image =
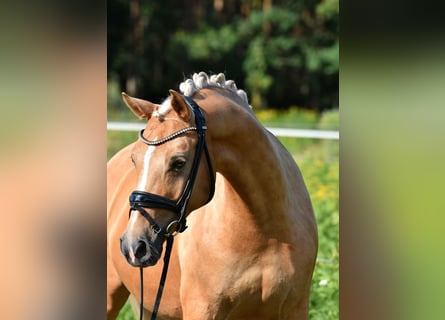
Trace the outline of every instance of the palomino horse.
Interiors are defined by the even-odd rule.
[[[249,106],[245,92],[237,89],[233,81],[226,81],[223,74],[209,76],[202,72],[181,83],[180,89],[184,96],[170,89],[170,96],[160,105],[123,94],[124,101],[137,116],[148,120],[139,140],[118,152],[108,163],[108,180],[107,313],[108,319],[114,319],[130,294],[140,301],[139,267],[150,267],[144,269],[144,316],[150,316],[163,264],[158,263],[165,239],[176,233],[170,261],[170,266],[158,315],[159,319],[307,319],[310,286],[317,250],[317,230],[311,202],[301,174],[292,157],[275,137],[258,122]],[[188,227],[185,231],[185,217]]]

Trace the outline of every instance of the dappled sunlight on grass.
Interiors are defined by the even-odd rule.
[[[314,210],[317,220],[319,239],[319,246],[318,259],[315,268],[311,288],[310,311],[310,319],[338,319],[339,313],[338,305],[339,291],[339,207],[338,203],[339,193],[339,175],[338,142],[325,140],[317,142],[307,147],[302,154],[294,155],[299,165],[312,200]]]
[[[279,111],[272,109],[254,110],[257,117],[264,125],[270,127],[291,128],[310,129],[314,129],[319,119],[319,114],[314,111],[306,110],[293,106],[287,110]]]

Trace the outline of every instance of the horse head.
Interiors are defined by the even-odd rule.
[[[139,139],[134,145],[131,157],[137,177],[137,185],[130,197],[130,204],[129,219],[125,231],[121,237],[121,251],[131,265],[138,267],[146,267],[156,264],[161,255],[164,240],[178,232],[185,231],[185,219],[189,213],[207,203],[213,195],[214,181],[214,173],[211,167],[210,158],[205,139],[205,121],[201,110],[193,101],[170,89],[170,95],[161,105],[155,104],[145,100],[134,98],[122,93],[123,99],[129,108],[140,118],[147,119],[145,129],[140,132]],[[203,160],[207,162],[208,171],[200,164]],[[204,149],[206,157],[200,157]]]

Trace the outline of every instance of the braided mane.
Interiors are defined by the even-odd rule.
[[[193,73],[192,78],[187,79],[179,84],[179,91],[186,96],[190,97],[196,92],[203,88],[216,87],[223,88],[231,91],[235,94],[239,96],[250,108],[252,108],[249,104],[247,95],[245,91],[237,88],[236,83],[232,80],[226,80],[225,75],[221,73],[209,76],[205,72]],[[171,110],[171,106],[168,98],[161,104],[161,108],[153,113],[154,116],[161,120]]]

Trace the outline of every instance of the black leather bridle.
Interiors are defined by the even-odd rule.
[[[148,140],[143,136],[144,130],[140,130],[139,139],[145,143],[152,146],[158,146],[174,139],[189,131],[196,131],[198,136],[198,142],[193,161],[191,170],[182,193],[178,200],[175,201],[159,195],[147,192],[137,190],[132,192],[129,198],[130,204],[130,208],[129,215],[132,211],[136,210],[148,220],[155,233],[165,237],[167,242],[164,258],[164,265],[161,277],[155,304],[151,319],[155,319],[157,314],[168,268],[169,260],[173,243],[173,236],[184,231],[187,227],[186,222],[186,210],[191,197],[203,151],[204,151],[208,168],[211,189],[206,204],[212,199],[215,191],[215,178],[209,152],[206,144],[205,133],[207,129],[204,116],[200,108],[195,101],[188,97],[182,96],[194,112],[196,126],[184,128],[175,132],[164,138],[157,140]],[[171,211],[177,214],[177,219],[173,220],[164,228],[160,226],[150,215],[145,208],[156,209],[163,209]],[[143,305],[143,271],[141,266],[140,271],[141,284],[140,319],[142,319]]]
[[[187,228],[186,223],[186,211],[194,186],[203,150],[205,152],[206,160],[208,167],[211,188],[207,202],[212,199],[214,192],[214,174],[209,153],[206,142],[205,136],[206,128],[205,119],[200,108],[195,101],[188,97],[184,96],[185,101],[189,104],[192,109],[195,116],[195,126],[182,129],[164,138],[157,140],[148,140],[143,135],[144,129],[139,132],[139,139],[145,143],[152,146],[157,146],[163,144],[176,138],[188,131],[197,131],[198,137],[198,142],[191,170],[182,193],[178,200],[174,201],[170,199],[151,193],[137,190],[132,192],[129,198],[131,208],[130,211],[135,210],[139,211],[150,223],[155,232],[168,237],[176,232],[182,232]],[[169,223],[166,228],[161,228],[144,208],[159,209],[163,209],[171,211],[177,214],[178,218]]]

